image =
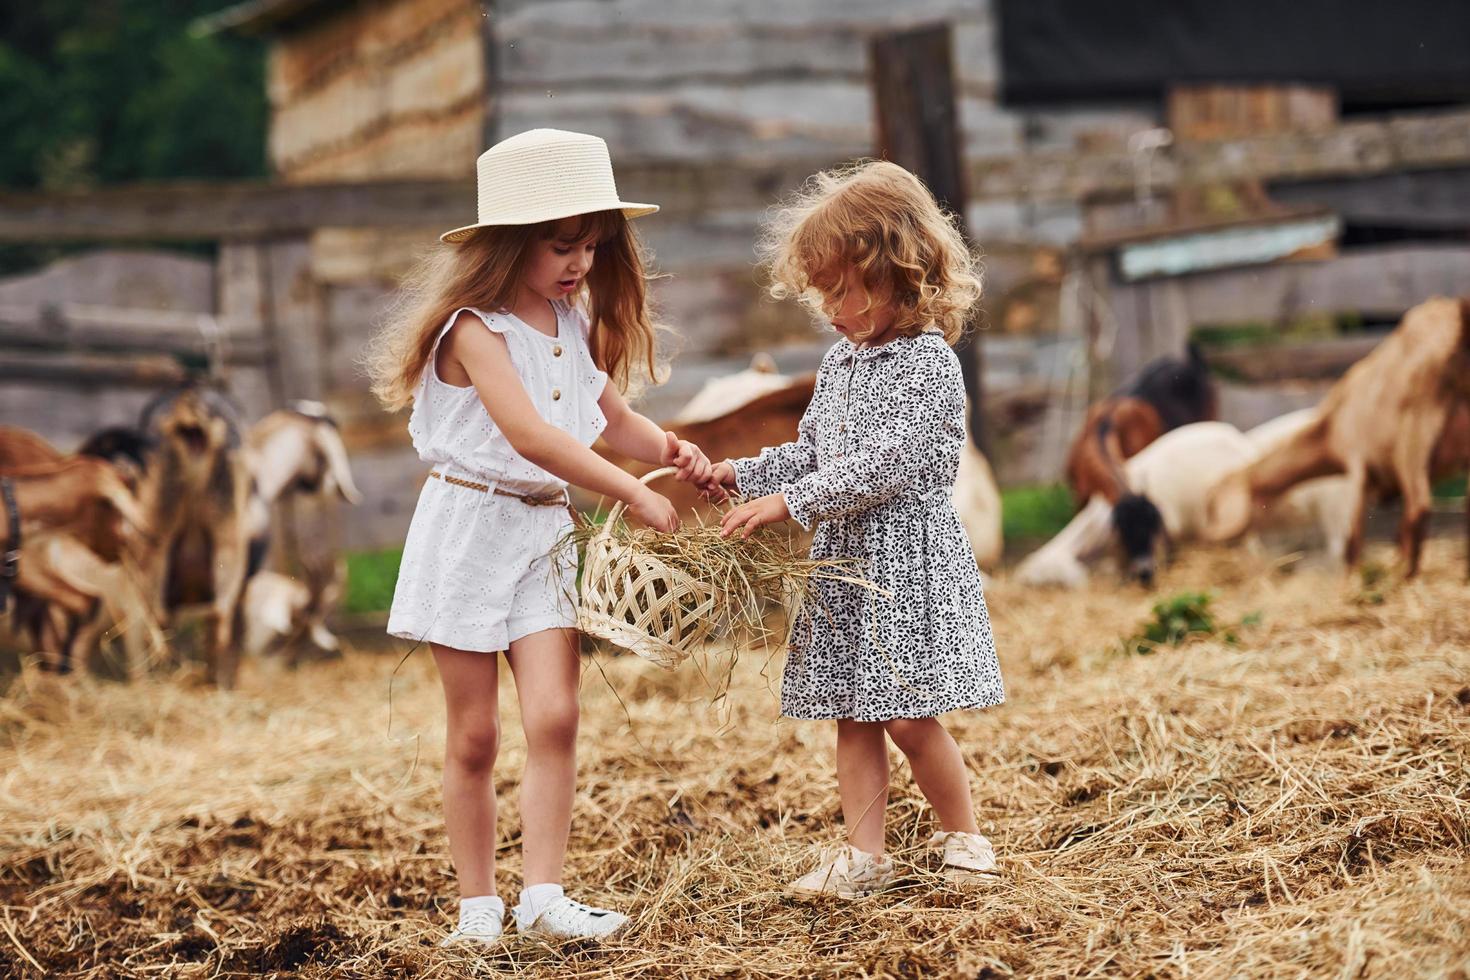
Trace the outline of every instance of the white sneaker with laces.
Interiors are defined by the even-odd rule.
[[[877,857],[850,845],[841,845],[824,852],[819,867],[788,885],[786,890],[790,894],[803,897],[830,896],[851,899],[860,898],[882,890],[890,885],[895,875],[892,859]]]
[[[630,922],[629,917],[617,912],[585,905],[563,895],[554,899],[529,921],[520,905],[513,909],[518,931],[523,934],[564,940],[605,938]]]
[[[930,849],[943,852],[943,872],[949,878],[962,881],[987,881],[998,880],[997,862],[993,845],[981,834],[939,831],[932,835],[927,844]]]
[[[440,942],[440,947],[449,947],[464,944],[479,944],[488,945],[500,942],[503,932],[503,906],[465,909],[461,911],[459,922],[455,929]]]

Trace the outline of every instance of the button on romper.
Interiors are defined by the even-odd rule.
[[[977,564],[952,500],[963,440],[965,399],[958,359],[940,334],[927,332],[864,349],[842,339],[824,356],[811,402],[800,423],[798,440],[734,462],[738,490],[747,497],[782,492],[793,519],[809,530],[816,522],[812,558],[853,558],[864,562],[857,573],[882,591],[831,580],[814,582],[811,599],[797,612],[782,684],[782,713],[793,718],[874,721],[935,716],[951,710],[1000,704],[1004,692]]]
[[[405,544],[388,625],[390,635],[464,650],[491,652],[506,650],[511,641],[544,629],[576,625],[575,550],[561,546],[572,525],[566,507],[535,506],[509,496],[469,488],[441,479],[425,480]],[[408,429],[420,458],[441,475],[532,497],[565,492],[566,482],[520,456],[487,413],[475,388],[449,385],[438,377],[435,367],[438,344],[462,309],[445,323],[416,391]],[[556,301],[557,337],[547,336],[506,311],[490,313],[466,307],[506,341],[513,364],[539,415],[590,447],[607,424],[598,402],[608,379],[591,357],[586,314],[568,304]]]

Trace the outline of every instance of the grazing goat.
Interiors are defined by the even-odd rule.
[[[1219,541],[1239,536],[1250,526],[1253,516],[1306,479],[1346,473],[1351,489],[1350,508],[1354,516],[1344,556],[1351,567],[1360,557],[1365,510],[1371,492],[1397,489],[1404,499],[1398,542],[1408,577],[1417,574],[1431,501],[1431,478],[1436,451],[1454,412],[1470,398],[1470,301],[1435,297],[1411,309],[1400,324],[1376,349],[1352,367],[1329,391],[1313,421],[1260,458],[1223,479],[1209,497],[1208,538]]]
[[[1255,449],[1249,440],[1232,426],[1221,422],[1203,422],[1186,425],[1167,433],[1124,464],[1127,490],[1113,506],[1100,495],[1093,498],[1059,534],[1021,563],[1016,572],[1019,582],[1079,586],[1087,579],[1085,563],[1104,552],[1111,541],[1118,540],[1125,558],[1127,574],[1146,585],[1151,584],[1156,570],[1156,557],[1161,548],[1199,537],[1206,521],[1206,500],[1210,487],[1229,471],[1254,459]]]
[[[335,655],[340,649],[340,642],[325,623],[340,598],[345,571],[340,562],[328,569],[308,568],[304,582],[273,571],[261,571],[251,577],[245,591],[244,646],[247,653],[260,656],[283,650],[287,651],[289,665],[295,666],[301,658],[301,640],[307,640],[318,652]]]
[[[1147,364],[1136,378],[1107,398],[1089,408],[1082,427],[1069,450],[1065,474],[1079,509],[1097,494],[1115,504],[1127,492],[1121,465],[1164,433],[1190,423],[1215,419],[1218,400],[1200,349],[1191,342],[1185,359],[1162,357]]]

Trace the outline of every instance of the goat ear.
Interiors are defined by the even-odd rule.
[[[751,370],[757,373],[768,374],[773,374],[777,373],[777,366],[775,360],[768,352],[760,351],[753,356],[750,367]]]
[[[314,427],[314,442],[325,459],[330,478],[342,498],[350,504],[358,504],[363,497],[354,482],[347,453],[340,433],[336,427],[323,424]]]

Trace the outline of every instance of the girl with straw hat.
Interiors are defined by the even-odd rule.
[[[501,936],[504,906],[495,889],[496,809],[492,770],[498,743],[498,652],[504,651],[516,683],[527,747],[521,790],[524,887],[514,915],[519,931],[557,938],[604,938],[628,921],[625,915],[573,901],[560,886],[574,794],[579,668],[575,638],[575,558],[559,546],[570,529],[568,483],[624,501],[639,520],[667,532],[679,524],[671,502],[589,449],[599,435],[616,451],[648,463],[677,466],[685,479],[706,480],[710,466],[702,453],[629,408],[622,392],[656,374],[642,251],[629,219],[653,213],[658,207],[619,199],[605,142],[595,136],[539,128],[510,138],[488,149],[477,161],[478,221],[440,236],[444,245],[426,257],[369,353],[374,392],[390,410],[412,406],[409,431],[420,457],[431,466],[407,536],[388,626],[391,635],[431,644],[448,709],[444,790],[446,827],[461,894],[459,923],[444,944],[494,942]]]

